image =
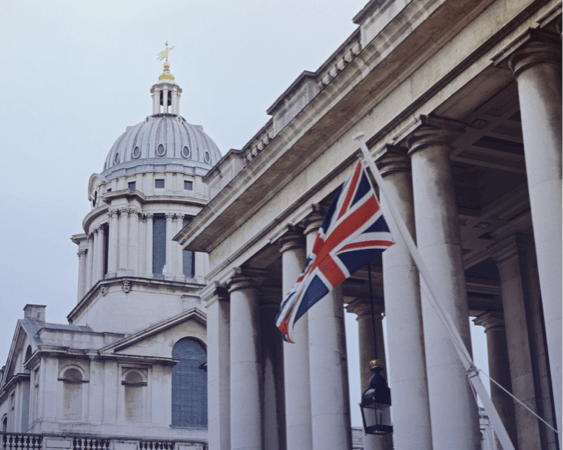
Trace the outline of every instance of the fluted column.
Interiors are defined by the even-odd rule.
[[[104,246],[105,238],[105,230],[104,226],[99,226],[97,231],[98,231],[96,240],[97,244],[96,251],[96,282],[104,279],[104,272],[105,250],[105,244]]]
[[[369,381],[373,374],[371,371],[370,361],[374,359],[374,338],[372,322],[371,306],[368,299],[357,299],[346,306],[348,311],[357,315],[359,347],[360,371],[361,392],[357,393],[359,399],[364,391],[369,388]],[[375,340],[377,351],[377,359],[383,363],[383,367],[387,368],[382,321],[383,317],[382,313],[381,302],[374,306]],[[393,450],[393,435],[389,434],[383,436],[367,435],[364,436],[364,450]],[[386,376],[385,370],[382,375]]]
[[[87,264],[86,269],[86,293],[90,290],[92,286],[93,265],[94,247],[94,234],[90,233],[88,236]]]
[[[489,368],[489,376],[510,392],[512,392],[512,384],[509,364],[509,360],[504,319],[502,313],[494,312],[487,312],[480,315],[473,320],[474,324],[483,326],[485,330],[487,341],[487,348]],[[507,432],[516,448],[518,444],[515,419],[514,402],[512,398],[497,385],[491,381],[490,386],[491,398]]]
[[[562,126],[561,67],[561,44],[559,35],[531,29],[523,39],[523,43],[509,59],[509,66],[513,70],[518,86],[527,178],[535,240],[551,374],[557,422],[562,428],[562,338],[562,265],[561,261],[562,249]]]
[[[308,321],[309,335],[309,363],[311,402],[313,450],[334,450],[351,449],[350,406],[346,348],[342,286],[338,286],[330,291],[325,297],[310,308],[302,319]],[[307,255],[311,252],[317,235],[318,229],[322,222],[324,216],[318,213],[313,213],[305,221],[306,227],[304,233],[306,237]]]
[[[388,364],[392,375],[393,441],[396,450],[409,450],[415,448],[422,450],[432,450],[432,440],[423,331],[421,302],[418,271],[403,240],[397,235],[396,244],[382,254],[386,321],[387,325]],[[396,208],[412,237],[416,240],[411,168],[406,148],[387,145],[376,162],[385,183],[386,190],[397,199]]]
[[[119,247],[118,270],[118,276],[126,276],[128,273],[128,239],[129,229],[128,225],[129,213],[129,208],[124,207],[120,208],[119,225]]]
[[[239,272],[229,280],[230,306],[230,379],[231,385],[230,394],[231,402],[230,406],[231,414],[231,450],[262,450],[262,400],[261,396],[262,386],[262,370],[260,340],[260,327],[259,304],[256,280]]]
[[[308,322],[305,317],[296,323],[294,331],[295,344],[283,342],[284,366],[285,396],[286,424],[286,436],[287,450],[293,450],[312,449],[311,410],[309,367]],[[283,297],[292,288],[301,272],[305,263],[305,244],[299,230],[289,230],[279,241],[281,246],[280,250],[282,257],[282,287]]]
[[[219,450],[231,450],[230,441],[230,323],[229,298],[227,289],[212,281],[208,286],[201,291],[201,299],[205,306],[207,314],[207,352],[208,370],[207,374],[208,386],[208,441],[210,449]]]
[[[77,253],[79,260],[79,268],[78,291],[78,302],[84,297],[86,290],[86,269],[87,261],[86,263],[87,255],[87,249],[79,249]]]
[[[456,123],[427,116],[419,116],[415,122],[407,141],[411,158],[415,213],[416,233],[418,248],[431,274],[437,292],[442,296],[443,306],[452,319],[467,349],[471,352],[471,347],[465,279],[458,215],[450,163],[450,141],[465,129]],[[422,291],[422,307],[433,447],[434,450],[473,450],[479,446],[480,437],[477,405],[469,384],[464,367],[443,324]]]
[[[118,209],[111,209],[108,213],[110,218],[109,233],[108,258],[108,276],[115,277],[117,273],[118,259],[118,238],[119,234]]]
[[[166,216],[166,278],[173,278],[176,273],[176,265],[175,252],[177,243],[171,239],[175,234],[175,223],[174,223],[176,215],[173,213],[166,213],[165,218]]]
[[[275,318],[280,308],[281,292],[277,289],[271,289],[261,288],[260,293],[260,318],[262,357],[264,387],[263,404],[264,450],[285,450],[286,446],[285,424],[283,354],[283,342],[280,331],[276,326]]]
[[[154,217],[153,213],[145,213],[146,227],[145,225],[146,233],[146,237],[145,268],[145,272],[146,276],[151,277],[153,274],[153,217]]]
[[[130,215],[129,220],[130,227],[129,238],[129,254],[128,273],[135,276],[139,275],[139,212],[133,208],[129,210]]]
[[[508,352],[510,364],[511,381],[514,395],[537,413],[536,394],[534,380],[532,356],[530,345],[529,330],[527,325],[524,286],[521,266],[525,258],[525,244],[522,236],[514,235],[492,246],[488,250],[495,261],[499,271]],[[529,413],[519,405],[515,405],[515,418],[517,431],[518,443],[520,450],[536,448],[541,448],[540,432],[538,420],[531,420]]]

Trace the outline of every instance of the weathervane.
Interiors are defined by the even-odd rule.
[[[165,42],[166,49],[163,51],[158,53],[157,55],[157,59],[161,61],[164,59],[166,59],[166,63],[168,63],[168,57],[169,51],[173,50],[174,48],[174,46],[168,48],[168,41]]]

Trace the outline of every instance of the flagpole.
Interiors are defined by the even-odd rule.
[[[387,223],[391,228],[392,235],[400,235],[405,243],[421,275],[426,288],[430,294],[428,298],[431,304],[447,331],[454,347],[466,371],[469,380],[482,402],[501,445],[504,450],[515,450],[509,436],[495,407],[478,374],[478,370],[475,366],[471,357],[452,319],[442,305],[442,295],[438,296],[435,291],[435,284],[408,230],[395,206],[395,200],[385,189],[385,184],[375,164],[363,139],[364,133],[360,132],[352,137],[359,145],[363,155],[379,187],[381,196],[385,201],[380,203],[384,217],[393,219]]]

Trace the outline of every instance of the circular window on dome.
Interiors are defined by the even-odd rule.
[[[119,164],[120,160],[120,156],[119,153],[116,153],[114,158],[114,162],[115,164]]]
[[[210,163],[211,161],[211,157],[209,152],[207,151],[205,151],[204,155],[204,159],[205,163]]]
[[[182,156],[185,158],[190,158],[190,149],[186,146],[184,146],[182,150]]]
[[[133,150],[132,153],[132,157],[136,159],[140,157],[141,153],[140,149],[137,145]]]
[[[157,155],[160,156],[164,156],[166,152],[164,147],[163,144],[159,144],[157,148]]]

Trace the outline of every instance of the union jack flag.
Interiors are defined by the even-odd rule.
[[[283,334],[284,340],[292,342],[292,334],[295,322],[301,318],[307,310],[360,268],[378,256],[385,250],[394,244],[391,234],[383,216],[373,188],[360,160],[353,173],[341,187],[332,202],[319,229],[312,251],[308,256],[303,270],[292,289],[288,292],[281,305],[280,311],[276,317],[276,325]]]

